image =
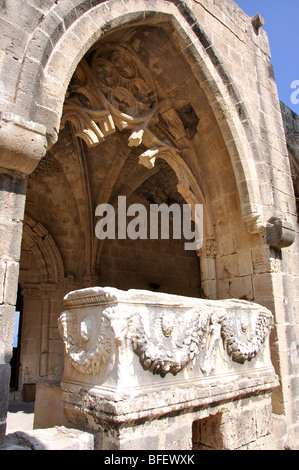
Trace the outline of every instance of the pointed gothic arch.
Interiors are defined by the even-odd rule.
[[[64,268],[62,258],[54,240],[47,230],[40,222],[36,222],[32,217],[26,214],[24,219],[23,238],[23,247],[28,250],[31,250],[34,256],[36,261],[41,283],[44,284],[52,284],[58,286],[64,282]]]
[[[219,58],[207,34],[184,2],[157,0],[153,9],[149,1],[142,0],[138,2],[132,1],[124,2],[95,2],[95,6],[87,11],[82,10],[82,15],[76,13],[76,19],[70,24],[69,19],[67,29],[57,27],[70,17],[69,13],[62,9],[62,2],[53,8],[53,12],[59,9],[54,37],[45,34],[47,17],[36,32],[27,47],[26,55],[28,59],[34,56],[39,59],[45,68],[37,90],[35,92],[35,103],[32,103],[32,114],[37,122],[47,117],[47,137],[50,144],[56,141],[62,115],[64,99],[71,78],[79,62],[92,45],[108,31],[130,24],[161,24],[166,22],[171,24],[180,40],[182,51],[191,66],[198,81],[204,90],[217,120],[229,153],[237,184],[242,211],[243,219],[251,233],[258,233],[264,230],[266,223],[261,203],[259,180],[255,164],[259,152],[246,108],[246,104],[242,101],[232,79]],[[29,61],[24,60],[21,76],[26,76]],[[20,96],[16,95],[17,104]],[[39,49],[35,46],[39,42]]]

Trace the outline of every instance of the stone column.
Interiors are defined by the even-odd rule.
[[[10,366],[9,362],[12,355],[12,346],[14,326],[15,308],[18,285],[18,281],[20,250],[22,231],[22,220],[24,209],[27,180],[23,178],[17,178],[11,175],[1,173],[0,176],[0,274],[0,294],[1,298],[0,311],[0,384],[0,441],[5,433],[7,404],[9,390]]]
[[[203,250],[198,251],[198,255],[200,259],[201,271],[201,284],[204,294],[210,299],[217,300],[217,278],[216,267],[217,245],[216,238],[210,237],[205,240],[205,241]]]
[[[28,173],[32,172],[46,151],[46,145],[45,128],[37,124],[25,121],[17,116],[7,113],[2,113],[0,123],[0,448],[2,444],[6,429],[6,422],[10,375],[10,361],[12,354],[12,348],[15,314],[15,308],[18,285],[19,264],[22,235],[22,224],[24,213]]]

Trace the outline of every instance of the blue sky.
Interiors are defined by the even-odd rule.
[[[19,328],[20,312],[16,311],[15,313],[15,317],[14,334],[13,343],[13,347],[17,347],[18,345],[18,340]]]
[[[273,65],[280,99],[299,115],[299,104],[291,103],[291,96],[295,90],[291,88],[291,83],[296,80],[299,82],[299,0],[235,0],[238,5],[250,16],[260,13],[265,19],[265,23],[264,27],[269,37],[272,56],[271,61]],[[297,98],[299,97],[299,93],[297,93]]]

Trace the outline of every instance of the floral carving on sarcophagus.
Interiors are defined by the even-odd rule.
[[[153,373],[163,375],[169,373],[176,374],[184,368],[201,354],[201,369],[203,373],[211,373],[214,369],[215,354],[219,348],[219,341],[223,340],[223,346],[232,361],[242,364],[255,358],[269,334],[272,323],[272,315],[262,309],[258,311],[254,310],[221,311],[217,313],[203,309],[194,309],[191,314],[191,318],[185,317],[179,321],[175,315],[168,312],[161,314],[155,322],[154,332],[150,335],[140,321],[133,343],[134,352],[139,356],[142,366]]]
[[[85,310],[68,310],[62,313],[59,319],[59,331],[64,341],[65,353],[73,367],[81,373],[93,375],[99,374],[102,370],[107,368],[111,371],[115,364],[117,349],[125,340],[128,335],[130,322],[125,309],[116,306],[112,306],[105,309],[97,309],[91,313],[85,313]],[[130,317],[133,313],[128,311]]]

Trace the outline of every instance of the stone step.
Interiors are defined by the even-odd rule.
[[[57,426],[52,428],[31,430],[27,431],[19,431],[6,435],[4,443],[3,450],[94,450],[94,436],[89,433],[74,429],[70,429],[62,426]]]

